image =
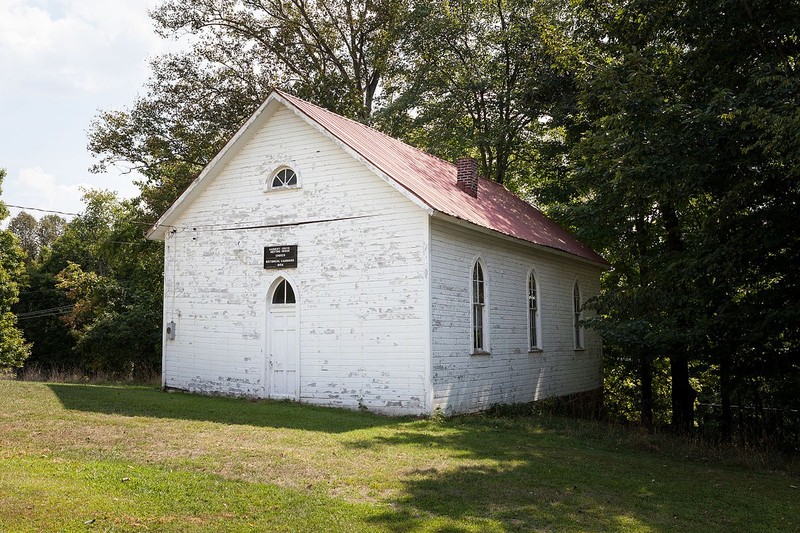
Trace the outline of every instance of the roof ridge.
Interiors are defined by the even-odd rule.
[[[505,235],[575,256],[606,267],[608,262],[535,206],[508,189],[505,185],[479,175],[483,192],[476,197],[459,193],[456,177],[458,166],[365,124],[341,115],[298,97],[274,88],[275,93],[284,105],[291,106],[295,112],[314,123],[366,161],[393,183],[406,191],[432,210]]]
[[[392,136],[371,126],[345,116],[334,112],[319,105],[292,94],[273,87],[274,91],[286,98],[294,99],[316,108],[324,113],[334,115],[336,118],[343,119],[358,126],[366,128],[396,143],[399,143],[411,149],[416,151],[425,156],[439,161],[455,168],[457,166],[453,163],[410,144],[402,140]]]

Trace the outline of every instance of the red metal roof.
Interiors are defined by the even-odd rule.
[[[487,179],[480,178],[477,199],[466,193],[456,185],[456,166],[366,126],[281,91],[273,90],[316,123],[434,210],[503,234],[539,245],[556,249],[607,266],[608,262],[534,207],[519,198],[503,186]]]

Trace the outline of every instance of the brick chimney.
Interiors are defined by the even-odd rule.
[[[468,157],[458,158],[456,162],[457,172],[457,185],[468,194],[476,198],[478,194],[478,163],[474,158]]]

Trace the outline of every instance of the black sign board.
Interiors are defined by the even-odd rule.
[[[266,246],[264,249],[264,269],[272,269],[297,268],[297,245],[285,245],[283,246]]]

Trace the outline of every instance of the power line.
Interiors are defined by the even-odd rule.
[[[246,230],[289,227],[320,223],[333,222],[364,218],[370,218],[377,215],[362,215],[333,219],[312,220],[270,224],[230,226],[230,223],[203,224],[188,226],[177,226],[165,224],[159,224],[147,221],[131,220],[125,221],[134,224],[143,225],[150,228],[155,227],[161,227],[184,231],[195,231],[199,230],[209,232]],[[52,213],[76,216],[80,216],[83,214],[77,213],[71,213],[47,209],[6,204],[9,207]],[[132,243],[118,242],[121,244],[134,244]]]
[[[80,216],[82,213],[75,213],[46,209],[33,207],[29,207],[11,204],[4,204],[8,207],[41,212],[60,214],[64,215],[73,216]]]
[[[16,316],[18,320],[23,320],[43,317],[48,316],[56,316],[69,313],[73,307],[71,304],[66,306],[62,306],[39,310],[24,313],[20,313]]]
[[[71,216],[82,216],[84,213],[79,213],[67,212],[55,210],[40,208],[28,206],[23,206],[12,204],[8,204],[4,204],[8,207],[39,212],[52,213]],[[152,222],[135,220],[129,220],[128,222],[134,224],[143,225],[149,227],[156,225]],[[174,226],[163,225],[159,225],[159,226],[172,228]]]

